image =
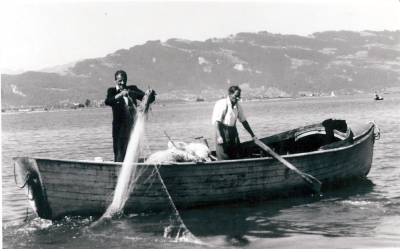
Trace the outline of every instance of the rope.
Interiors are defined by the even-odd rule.
[[[31,175],[29,172],[26,176],[26,180],[23,186],[21,187],[18,186],[16,178],[15,169],[15,162],[14,165],[14,180],[17,187],[22,189],[23,188],[26,186],[31,177]],[[25,222],[26,222],[28,218],[29,213],[28,212],[28,205],[27,203],[26,212],[26,216],[24,220],[22,221]],[[32,194],[32,199],[29,198],[29,188],[28,186],[28,191],[27,196],[28,200],[34,200],[34,196]]]
[[[27,207],[26,216],[23,222],[26,222],[28,218],[28,205]]]
[[[16,184],[18,188],[22,188],[21,189],[25,187],[27,183],[31,176],[29,172],[26,176],[26,181],[22,187],[20,187],[19,187],[16,179],[15,168],[15,162],[14,164],[14,178],[15,184]]]
[[[168,196],[169,201],[171,206],[172,206],[172,213],[175,218],[180,224],[179,229],[177,233],[176,239],[178,240],[180,236],[184,236],[185,235],[192,240],[192,242],[197,244],[204,245],[209,245],[202,241],[192,234],[188,228],[186,226],[181,218],[177,208],[176,207],[169,193],[158,169],[157,165],[153,165],[155,166],[156,175],[157,174],[162,185],[161,185],[163,190],[165,191]],[[181,232],[182,230],[183,228],[183,232]],[[164,236],[166,235],[164,232]]]
[[[161,185],[163,190],[165,191],[168,196],[169,201],[171,206],[172,206],[173,214],[174,214],[176,219],[181,223],[181,227],[185,228],[188,232],[189,231],[186,227],[182,220],[176,207],[173,201],[171,196],[170,196],[169,192],[166,187],[159,172],[157,165],[155,165],[155,170],[157,174],[162,185]]]
[[[15,183],[17,186],[17,187],[22,189],[23,188],[27,185],[28,181],[32,180],[31,179],[31,175],[29,172],[26,176],[26,180],[23,186],[21,187],[19,187],[16,180],[15,169],[15,162],[14,165],[14,177]],[[28,200],[34,200],[34,198],[32,194],[32,198],[33,199],[29,198],[29,186],[28,189],[27,196]]]
[[[144,195],[146,195],[150,189],[153,185],[154,182],[156,178],[154,177],[154,178],[152,177],[158,175],[157,174],[157,171],[154,169],[151,174],[148,178],[148,179],[144,181],[144,184],[148,182],[149,182],[150,184],[146,191]],[[157,167],[157,165],[153,165],[156,167]],[[152,181],[150,183],[150,180],[152,179]],[[160,166],[161,168],[161,165]]]

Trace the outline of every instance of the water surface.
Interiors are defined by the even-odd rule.
[[[188,229],[200,240],[217,247],[286,248],[359,248],[394,247],[400,245],[400,187],[398,162],[400,158],[398,139],[400,135],[400,95],[385,95],[385,101],[373,101],[371,96],[362,95],[241,102],[252,129],[259,138],[321,121],[328,118],[346,119],[349,125],[375,120],[381,129],[381,139],[375,142],[372,168],[367,178],[339,189],[330,190],[321,197],[309,196],[287,199],[278,199],[260,203],[216,206],[193,210],[178,210]],[[54,222],[38,219],[29,206],[23,190],[18,188],[14,182],[13,163],[12,157],[19,156],[88,160],[101,156],[105,160],[113,160],[111,129],[112,116],[111,108],[20,114],[2,114],[2,198],[3,248],[33,247],[38,248],[202,248],[210,246],[180,242],[176,243],[174,238],[164,238],[164,229],[170,225],[170,210],[160,213],[131,214],[110,222],[95,230],[86,229],[98,217],[67,217],[60,221]],[[146,131],[147,144],[151,152],[166,149],[168,141],[164,131],[174,140],[193,142],[194,138],[202,136],[207,139],[210,147],[214,148],[214,134],[211,118],[214,102],[189,102],[184,104],[173,104],[164,106],[154,105],[149,115]],[[241,141],[246,141],[251,139],[242,126],[238,124]]]

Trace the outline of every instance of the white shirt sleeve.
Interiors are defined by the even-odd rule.
[[[214,125],[216,121],[222,122],[222,119],[223,113],[226,108],[226,103],[225,99],[221,100],[220,100],[215,104],[213,112],[212,120],[212,124]]]

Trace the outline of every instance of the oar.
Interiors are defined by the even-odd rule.
[[[294,166],[280,156],[276,153],[270,148],[258,139],[256,138],[255,137],[254,142],[264,150],[270,154],[286,166],[300,175],[311,188],[318,193],[320,193],[320,191],[322,184],[319,180],[312,176],[304,173],[299,170]]]
[[[176,149],[177,147],[167,134],[164,130],[165,135],[168,137],[169,141],[173,144]]]

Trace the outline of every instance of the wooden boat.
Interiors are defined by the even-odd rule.
[[[175,163],[158,165],[136,164],[139,174],[136,186],[126,204],[124,213],[164,210],[170,208],[169,195],[178,209],[191,208],[225,202],[248,201],[257,201],[269,198],[274,198],[294,191],[310,191],[301,177],[274,158],[267,155],[252,141],[242,143],[243,152],[248,157],[238,160],[214,161],[202,163]],[[19,184],[24,184],[29,202],[39,217],[47,219],[60,219],[67,215],[102,215],[110,203],[122,163],[90,161],[78,161],[40,158],[16,157],[14,161]],[[332,121],[329,125],[325,122],[303,127],[260,139],[282,157],[303,172],[313,176],[322,182],[323,186],[354,178],[365,177],[371,169],[374,142],[379,136],[379,129],[374,122],[350,129],[345,126],[332,127]],[[168,194],[163,187],[167,188]]]

